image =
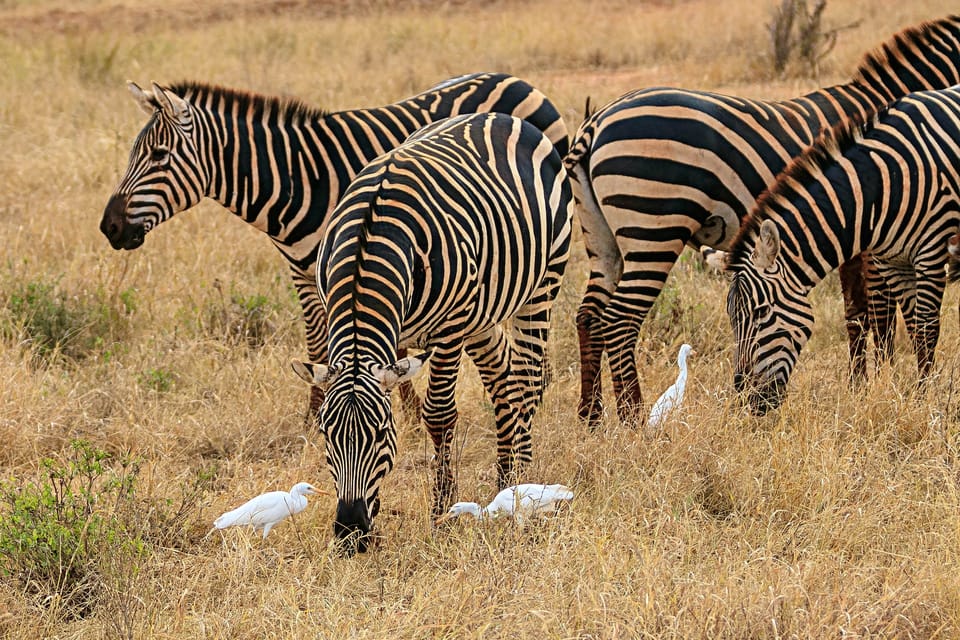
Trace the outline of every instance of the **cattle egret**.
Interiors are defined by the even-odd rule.
[[[524,518],[541,513],[552,512],[558,502],[572,500],[574,496],[573,491],[565,485],[519,484],[500,491],[491,503],[485,507],[473,502],[459,502],[453,505],[447,513],[436,520],[436,524],[464,514],[470,514],[479,519],[493,518],[502,515],[509,515],[521,524]]]
[[[307,495],[330,495],[329,492],[320,490],[305,482],[301,482],[294,485],[289,492],[283,491],[275,491],[262,494],[250,500],[241,506],[218,517],[213,524],[216,529],[222,529],[233,526],[250,525],[256,530],[262,529],[264,540],[273,526],[289,516],[299,513],[307,507]]]
[[[659,428],[664,423],[668,416],[682,405],[687,377],[687,369],[686,360],[688,356],[697,354],[690,345],[685,343],[680,348],[678,358],[679,374],[674,384],[663,393],[652,407],[647,424],[649,428]]]
[[[705,246],[700,246],[700,252],[707,266],[713,271],[719,273],[724,272],[726,268],[727,252],[718,250]]]

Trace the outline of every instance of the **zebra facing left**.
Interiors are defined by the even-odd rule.
[[[501,489],[514,482],[532,456],[530,425],[540,401],[543,383],[543,360],[553,300],[557,295],[569,252],[573,195],[559,155],[546,135],[526,122],[503,114],[463,115],[424,128],[399,147],[375,160],[356,177],[331,216],[317,260],[317,284],[328,318],[329,361],[322,363],[294,363],[294,368],[306,381],[327,389],[319,416],[326,443],[326,461],[335,483],[338,498],[334,531],[349,551],[366,549],[373,520],[379,511],[381,482],[394,465],[397,443],[389,396],[390,388],[416,374],[428,359],[420,357],[397,358],[401,347],[430,349],[428,386],[421,416],[435,448],[437,462],[433,513],[440,516],[451,503],[455,489],[451,463],[452,434],[458,418],[455,391],[463,351],[474,361],[495,410],[498,479]]]
[[[542,92],[519,78],[503,73],[474,73],[445,81],[415,96],[381,107],[330,112],[312,108],[300,102],[199,83],[188,83],[144,89],[130,82],[128,87],[140,108],[151,117],[133,143],[126,170],[103,212],[100,228],[114,249],[135,249],[143,245],[146,235],[165,221],[209,197],[255,228],[266,233],[288,263],[304,316],[309,359],[326,360],[323,308],[316,289],[315,265],[323,227],[351,180],[369,161],[402,143],[410,134],[429,123],[462,113],[503,112],[526,120],[544,132],[562,155],[568,147],[567,129],[556,107]],[[319,388],[311,388],[310,415],[314,416],[322,400]]]
[[[728,256],[728,271],[732,276],[726,305],[736,341],[734,384],[739,391],[748,390],[750,407],[758,414],[779,406],[798,356],[811,334],[814,320],[808,296],[811,289],[844,261],[861,252],[871,251],[877,276],[887,282],[900,303],[917,358],[921,381],[931,373],[940,326],[940,311],[945,283],[949,241],[960,225],[960,90],[954,89],[910,94],[864,124],[849,123],[829,132],[782,173],[747,218]]]

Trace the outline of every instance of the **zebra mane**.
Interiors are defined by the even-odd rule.
[[[172,92],[198,106],[211,100],[219,103],[221,110],[228,111],[236,104],[241,113],[249,109],[253,109],[253,118],[258,120],[264,113],[275,114],[278,120],[286,122],[299,122],[320,119],[330,114],[326,111],[309,106],[298,99],[276,96],[269,96],[249,91],[234,89],[206,83],[185,81],[166,87]]]
[[[796,183],[806,184],[819,175],[828,167],[840,159],[846,151],[863,140],[863,136],[874,127],[880,114],[876,114],[870,120],[863,120],[858,116],[849,118],[828,129],[823,130],[813,144],[792,160],[758,198],[752,210],[742,221],[737,234],[732,242],[727,262],[728,268],[749,259],[749,250],[752,250],[753,243],[748,241],[756,236],[763,221],[771,216],[775,201],[782,197],[789,197]]]
[[[903,64],[903,59],[908,56],[915,57],[917,50],[942,51],[943,47],[952,45],[953,55],[960,55],[960,15],[951,15],[934,21],[926,21],[901,30],[875,49],[866,53],[858,66],[854,79],[858,83],[869,83],[868,79],[872,77],[887,77],[891,70]],[[960,77],[954,77],[948,84],[960,83]],[[926,87],[918,86],[910,89],[915,91]]]

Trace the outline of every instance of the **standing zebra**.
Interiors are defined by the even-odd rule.
[[[581,222],[591,267],[590,280],[577,316],[581,361],[581,394],[578,414],[592,426],[602,417],[600,365],[603,351],[608,354],[620,420],[636,419],[642,403],[635,352],[641,324],[661,289],[673,264],[687,243],[725,249],[755,201],[791,159],[802,152],[822,130],[853,116],[865,120],[879,109],[908,92],[928,88],[942,88],[960,82],[960,17],[953,16],[904,30],[864,58],[853,81],[783,102],[756,101],[710,93],[657,87],[628,93],[582,122],[565,163],[577,184],[573,185],[581,205]],[[865,376],[865,314],[860,294],[846,311],[854,377]],[[856,260],[846,270],[854,283],[860,274]],[[886,334],[893,326],[877,327],[877,334]]]
[[[744,222],[728,256],[728,271],[732,276],[727,305],[736,343],[734,384],[738,390],[750,389],[750,405],[758,414],[779,405],[798,355],[812,332],[813,318],[808,292],[830,272],[852,256],[869,250],[879,276],[889,283],[901,303],[908,331],[913,339],[921,380],[931,372],[939,331],[939,314],[945,283],[949,241],[960,223],[960,89],[911,93],[861,127],[851,122],[826,135],[785,170]]]
[[[430,122],[463,113],[503,112],[526,120],[546,134],[562,156],[568,148],[567,129],[557,109],[541,92],[520,79],[504,74],[480,73],[450,79],[421,94],[385,107],[326,113],[293,101],[201,84],[185,83],[165,89],[155,84],[147,91],[130,82],[132,95],[150,118],[134,142],[127,169],[106,207],[99,227],[115,249],[135,249],[143,243],[146,233],[175,214],[196,205],[203,197],[210,197],[256,228],[265,232],[287,260],[304,314],[309,358],[316,361],[326,360],[324,318],[314,275],[322,228],[353,177],[372,159],[402,143],[411,133]],[[311,390],[310,413],[314,417],[323,397],[318,388]]]
[[[451,447],[457,412],[454,393],[463,349],[475,363],[496,411],[498,480],[501,489],[515,480],[521,466],[531,459],[530,425],[542,393],[542,364],[552,304],[558,291],[569,252],[573,195],[560,158],[550,140],[531,124],[503,114],[462,115],[424,128],[401,146],[375,160],[356,177],[331,216],[317,260],[317,283],[328,318],[329,364],[294,363],[294,368],[307,382],[327,388],[319,419],[326,442],[326,460],[336,485],[338,500],[334,532],[339,539],[351,538],[363,552],[372,521],[379,509],[379,484],[392,467],[396,451],[396,433],[389,400],[389,389],[416,374],[426,359],[410,357],[396,361],[399,347],[417,346],[431,350],[429,383],[422,416],[435,448],[437,462],[433,513],[440,516],[450,504],[455,485],[451,469]],[[512,318],[512,336],[503,324]]]

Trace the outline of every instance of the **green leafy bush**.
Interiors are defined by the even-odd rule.
[[[245,344],[252,348],[262,347],[276,331],[276,317],[278,305],[265,295],[253,293],[248,295],[235,291],[232,287],[228,299],[222,285],[218,279],[213,285],[219,293],[219,300],[208,308],[206,323],[210,330],[231,344]]]
[[[75,360],[79,360],[103,348],[108,339],[116,334],[120,324],[120,314],[106,303],[103,295],[70,295],[58,285],[58,280],[37,279],[18,282],[11,287],[6,296],[3,316],[0,320],[0,332],[20,342],[41,360],[50,361],[59,356]]]
[[[136,558],[145,552],[140,536],[128,534],[122,516],[133,500],[134,486],[139,470],[138,463],[129,459],[116,459],[85,441],[73,441],[69,454],[63,459],[46,458],[41,461],[46,477],[37,483],[9,480],[0,485],[0,505],[4,512],[0,520],[0,572],[5,578],[15,580],[25,592],[70,618],[82,617],[91,611],[103,586],[102,559],[122,553]]]

